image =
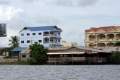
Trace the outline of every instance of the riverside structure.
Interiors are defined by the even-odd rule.
[[[85,46],[89,48],[101,48],[110,47],[114,47],[114,42],[120,41],[120,26],[106,26],[106,27],[92,28],[85,30]]]

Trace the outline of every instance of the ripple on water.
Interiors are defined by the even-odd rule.
[[[45,65],[37,66],[21,65],[1,65],[0,68],[0,80],[119,80],[120,78],[120,65],[67,65],[56,66],[54,65]]]

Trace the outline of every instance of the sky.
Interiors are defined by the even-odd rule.
[[[0,23],[6,23],[7,25],[7,37],[1,38],[0,39],[0,47],[7,46],[8,46],[10,36],[18,35],[20,30],[24,27],[27,26],[39,26],[56,25],[62,29],[62,39],[71,42],[77,42],[80,46],[84,46],[84,30],[93,27],[109,26],[116,25],[120,25],[120,4],[120,0],[0,0]]]

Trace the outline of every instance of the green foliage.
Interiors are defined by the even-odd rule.
[[[116,52],[118,51],[115,52],[114,51],[110,57],[110,59],[109,59],[111,63],[120,63],[120,52]]]
[[[47,52],[49,51],[43,47],[44,46],[37,43],[34,44],[33,43],[30,47],[31,53],[30,51],[31,56],[30,61],[29,59],[30,64],[45,64],[48,59]]]
[[[120,46],[120,41],[118,41],[114,43],[114,46]]]
[[[17,36],[11,36],[10,41],[9,39],[10,44],[9,42],[10,47],[6,50],[9,52],[9,56],[11,56],[11,50],[17,47],[19,47],[19,40]]]
[[[19,41],[17,36],[11,36],[11,39],[9,40],[10,44],[9,43],[10,47],[11,49],[12,47],[12,49],[19,46]]]

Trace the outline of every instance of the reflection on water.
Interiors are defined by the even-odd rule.
[[[47,65],[35,66],[17,65],[0,65],[0,80],[120,80],[120,65],[67,65],[69,66],[65,65],[60,65],[62,66],[58,65],[57,66],[53,65]]]

